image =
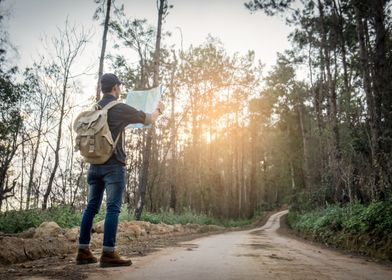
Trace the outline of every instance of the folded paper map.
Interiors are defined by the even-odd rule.
[[[157,107],[161,99],[162,86],[158,86],[158,87],[147,90],[138,90],[130,91],[127,95],[125,103],[133,107],[138,110],[151,114]],[[152,126],[150,125],[136,124],[132,124],[126,127],[129,128],[148,128]]]

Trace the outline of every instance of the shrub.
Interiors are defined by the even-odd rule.
[[[343,232],[353,234],[374,232],[372,234],[388,234],[392,233],[392,202],[390,199],[382,202],[374,202],[366,206],[358,203],[353,204],[342,207],[336,206],[331,206],[306,212],[299,212],[293,211],[289,213],[288,218],[289,225],[296,230],[300,232],[311,233],[318,235],[322,235],[329,231],[330,232]]]
[[[45,211],[39,209],[35,209],[20,211],[10,211],[0,214],[0,231],[7,233],[15,233],[23,231],[31,227],[38,227],[42,222],[47,221],[54,221],[62,227],[72,227],[80,224],[81,214],[75,211],[69,206],[59,206],[61,207],[52,208]]]

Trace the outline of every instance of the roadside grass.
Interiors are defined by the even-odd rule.
[[[289,226],[305,237],[325,244],[378,258],[392,260],[392,197],[385,201],[375,202],[365,205],[357,203],[344,206],[331,205],[324,208],[306,211],[290,211],[287,218]]]
[[[45,210],[39,209],[35,209],[19,211],[9,211],[4,213],[0,213],[0,232],[9,234],[21,232],[32,227],[38,227],[43,221],[53,221],[63,228],[68,228],[80,225],[82,212],[74,209],[70,206],[67,205],[63,206],[58,206]],[[203,214],[197,214],[190,211],[185,211],[182,213],[174,213],[165,211],[161,211],[157,213],[153,213],[144,211],[141,220],[156,224],[160,223],[173,224],[185,224],[189,223],[193,224],[214,225],[218,225],[226,227],[240,227],[248,225],[260,218],[265,214],[262,211],[250,219],[220,219]],[[134,212],[127,209],[125,204],[123,206],[119,218],[120,221],[130,221],[134,220]],[[94,218],[94,223],[103,220],[105,217],[105,209],[103,206],[100,211]]]
[[[289,223],[296,231],[321,235],[327,232],[333,233],[336,232],[341,232],[357,234],[365,233],[382,234],[392,234],[392,200],[381,202],[374,202],[366,206],[358,203],[341,207],[332,205],[324,208],[306,212],[291,212],[287,215]]]

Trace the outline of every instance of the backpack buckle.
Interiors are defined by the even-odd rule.
[[[93,153],[95,150],[95,138],[92,136],[90,136],[89,143],[89,153]]]

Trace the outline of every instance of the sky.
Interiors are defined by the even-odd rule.
[[[169,0],[169,4],[175,6],[170,11],[163,26],[164,31],[170,31],[172,36],[166,44],[176,44],[180,49],[181,41],[181,29],[184,50],[191,45],[198,45],[203,43],[209,34],[220,39],[229,54],[237,52],[244,54],[249,50],[254,50],[257,58],[269,68],[275,63],[277,53],[289,48],[289,43],[287,39],[290,29],[281,17],[269,17],[260,11],[252,14],[244,6],[244,0]],[[57,28],[62,28],[67,18],[70,23],[86,29],[92,31],[93,35],[82,57],[78,62],[79,65],[91,66],[90,72],[81,79],[82,86],[93,95],[96,81],[103,29],[99,21],[94,21],[92,17],[97,6],[93,0],[5,0],[4,6],[9,8],[10,15],[5,25],[10,35],[10,41],[17,49],[19,54],[15,59],[15,63],[21,68],[28,66],[36,59],[38,53],[45,53],[42,42],[43,37],[49,38],[58,34]],[[115,0],[117,6],[124,4],[126,16],[133,18],[146,18],[150,24],[156,26],[157,18],[156,0]],[[113,36],[109,36],[107,53],[114,53],[113,44],[118,43]],[[110,71],[108,62],[104,68]]]

